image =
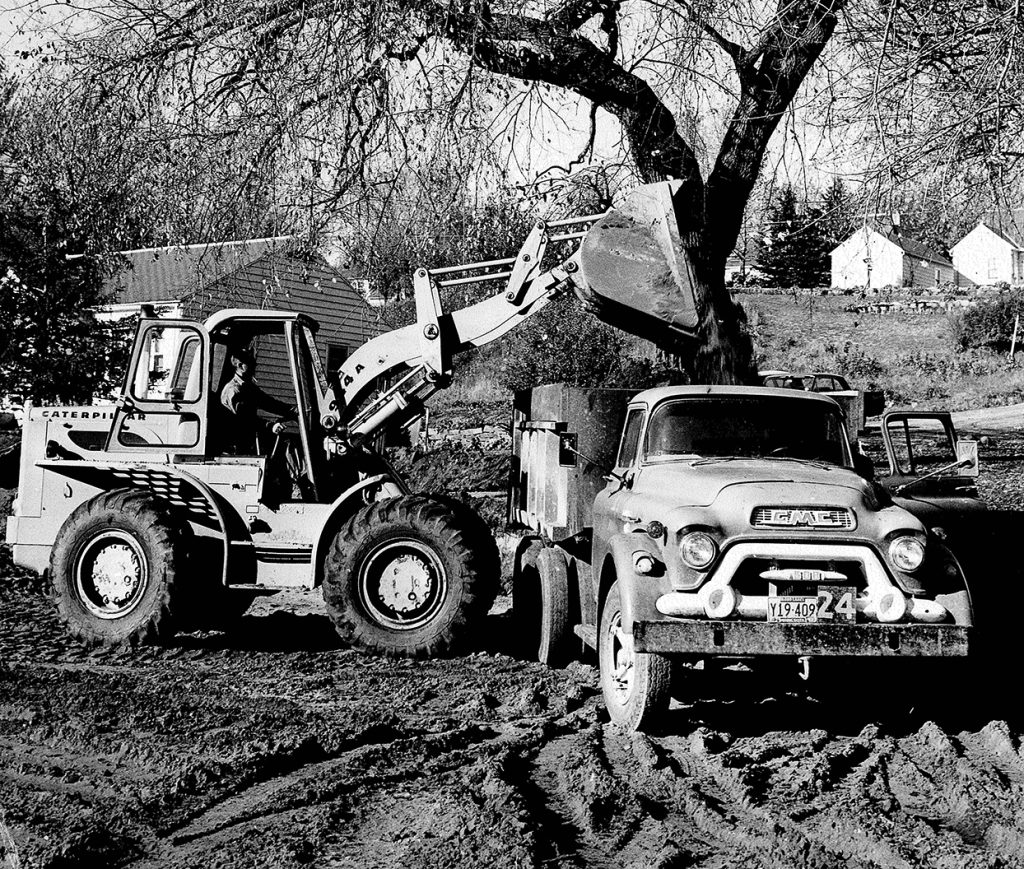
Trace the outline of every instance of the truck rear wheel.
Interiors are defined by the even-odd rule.
[[[136,645],[165,639],[174,634],[174,607],[177,602],[177,588],[185,563],[185,532],[169,511],[147,492],[138,490],[118,490],[92,498],[73,511],[59,532],[50,556],[50,574],[58,614],[72,635],[88,643]]]
[[[524,552],[513,579],[513,604],[518,644],[526,658],[554,667],[564,667],[572,660],[574,653],[573,612],[568,563],[563,551],[554,547],[538,547]]]
[[[325,563],[323,592],[329,615],[341,638],[352,645],[396,657],[424,657],[448,653],[465,642],[475,622],[486,615],[497,593],[500,564],[497,548],[489,529],[467,506],[439,496],[414,495],[381,501],[359,511],[338,531]]]
[[[654,727],[667,710],[671,699],[671,662],[662,655],[634,652],[632,636],[623,631],[619,582],[615,581],[607,593],[601,615],[597,642],[602,693],[612,722],[630,731],[647,731]]]

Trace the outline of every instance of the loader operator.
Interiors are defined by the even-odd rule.
[[[252,351],[247,348],[238,348],[231,352],[230,360],[236,374],[223,386],[220,395],[220,403],[234,418],[224,433],[225,453],[237,455],[258,455],[257,435],[263,432],[278,435],[284,430],[283,420],[295,418],[296,407],[282,402],[263,391],[255,381],[256,362]],[[271,424],[260,420],[257,413],[260,409],[281,418]]]

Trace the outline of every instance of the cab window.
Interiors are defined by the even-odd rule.
[[[641,431],[645,411],[641,408],[629,410],[625,425],[616,465],[618,467],[627,467],[633,465],[636,460]]]

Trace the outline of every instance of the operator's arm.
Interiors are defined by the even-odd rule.
[[[251,384],[251,398],[256,408],[279,417],[291,419],[295,417],[297,407],[283,402],[263,391],[259,386]]]

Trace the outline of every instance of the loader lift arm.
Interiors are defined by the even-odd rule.
[[[412,416],[429,396],[449,383],[453,355],[492,342],[542,309],[552,298],[569,288],[601,318],[625,330],[676,349],[678,340],[696,336],[699,304],[679,232],[675,199],[680,182],[670,181],[638,187],[605,213],[534,224],[517,257],[431,269],[419,268],[413,277],[417,322],[373,339],[354,352],[339,370],[339,379],[320,407],[322,428],[354,444],[372,435],[397,415]],[[506,280],[505,291],[450,314],[442,310],[438,288]],[[540,272],[549,242],[578,242],[575,251],[556,267]],[[407,369],[405,375],[380,395],[369,398],[376,384]]]
[[[582,239],[586,234],[584,227],[597,221],[602,215],[588,216],[535,224],[516,257],[433,269],[419,268],[413,277],[417,322],[370,340],[351,355],[339,370],[337,407],[324,409],[323,426],[330,431],[344,424],[351,439],[358,440],[372,435],[397,414],[424,401],[447,384],[451,374],[451,360],[454,355],[494,341],[542,309],[554,297],[575,285],[571,276],[579,271],[579,249],[553,269],[539,273],[548,243]],[[442,310],[438,288],[508,279],[503,292],[449,314]],[[411,369],[391,387],[362,407],[364,401],[379,379],[406,368]]]

